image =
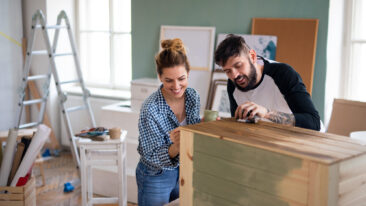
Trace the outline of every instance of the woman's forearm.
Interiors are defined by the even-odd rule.
[[[168,151],[170,158],[172,158],[176,157],[179,153],[179,144],[171,144],[168,150]]]

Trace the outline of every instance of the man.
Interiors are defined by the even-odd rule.
[[[264,118],[276,123],[301,127],[320,131],[320,118],[305,87],[299,74],[289,65],[268,60],[256,55],[256,52],[247,45],[242,37],[230,34],[218,47],[215,53],[215,62],[222,67],[229,79],[227,89],[230,102],[231,115],[239,119],[247,119],[252,120],[256,117]]]

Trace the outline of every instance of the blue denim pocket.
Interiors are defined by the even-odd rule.
[[[160,169],[151,169],[144,165],[143,163],[139,162],[137,168],[137,173],[138,171],[141,175],[146,176],[160,176],[164,174],[164,170]]]
[[[148,176],[160,176],[164,174],[164,170],[159,169],[161,170],[152,170],[148,169],[145,171],[145,175]]]

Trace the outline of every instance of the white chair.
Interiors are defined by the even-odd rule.
[[[118,203],[119,206],[127,206],[127,188],[126,165],[126,137],[127,131],[122,131],[120,139],[114,139],[103,141],[86,141],[81,139],[77,142],[80,149],[80,155],[81,159],[80,163],[81,181],[82,205],[87,206],[95,204],[112,204]],[[93,167],[98,165],[113,165],[117,166],[118,176],[118,197],[93,197],[93,184],[92,171]]]

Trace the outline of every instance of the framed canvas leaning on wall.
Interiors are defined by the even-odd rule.
[[[208,27],[186,26],[171,26],[161,25],[159,46],[162,40],[169,39],[180,38],[185,46],[187,51],[187,56],[190,63],[191,69],[188,80],[189,86],[195,89],[199,93],[201,102],[201,110],[202,112],[205,108],[210,86],[212,69],[213,65],[214,42],[215,34],[215,27]],[[161,50],[160,45],[158,50]]]
[[[230,104],[228,95],[227,90],[227,80],[223,79],[218,79],[213,81],[211,85],[210,92],[208,100],[208,109],[218,111],[220,117],[231,117],[230,108]]]

